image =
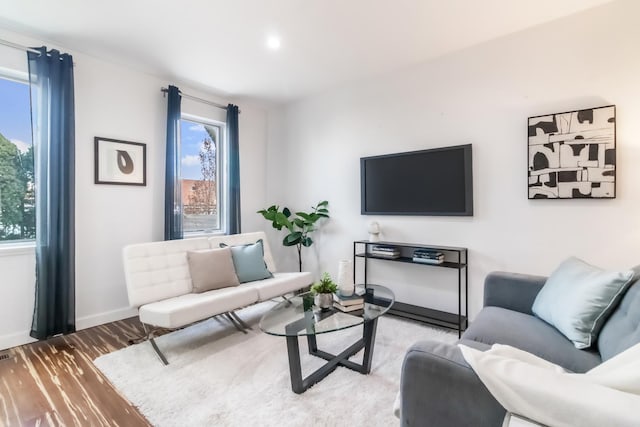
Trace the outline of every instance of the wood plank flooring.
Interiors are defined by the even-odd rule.
[[[143,336],[142,326],[136,317],[88,329],[69,335],[13,348],[0,353],[10,357],[0,361],[0,426],[150,426],[145,418],[125,399],[120,395],[93,365],[92,360],[101,355],[109,353],[127,346],[130,340]]]

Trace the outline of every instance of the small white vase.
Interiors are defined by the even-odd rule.
[[[377,242],[381,239],[379,237],[380,231],[380,227],[377,221],[371,221],[368,227],[369,239],[370,242]]]
[[[349,296],[353,295],[354,291],[353,272],[353,265],[351,260],[347,259],[344,259],[339,261],[338,273],[337,280],[338,289],[340,294],[344,296]]]

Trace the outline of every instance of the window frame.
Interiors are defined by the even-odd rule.
[[[5,240],[0,240],[0,256],[11,256],[32,253],[36,245],[36,238],[31,239]],[[29,74],[26,72],[0,67],[0,79],[8,80],[13,82],[25,84],[30,87]],[[33,128],[31,134],[31,144],[35,151],[35,145],[33,139]],[[30,108],[29,114],[32,115],[31,106]],[[35,156],[34,158],[34,172],[35,170]],[[33,201],[35,203],[37,199]]]
[[[182,121],[184,120],[204,125],[215,126],[220,129],[220,135],[216,152],[216,168],[217,172],[216,181],[216,190],[218,222],[219,229],[208,230],[186,231],[183,224],[183,238],[194,238],[206,236],[225,235],[228,229],[226,210],[228,191],[227,187],[228,163],[226,156],[227,154],[227,126],[226,122],[221,121],[183,112],[180,118],[180,131],[178,147],[179,154],[181,160],[183,155],[182,148]],[[180,186],[183,178],[182,173],[182,164],[180,160],[179,173],[179,180]],[[180,207],[182,214],[181,220],[184,220],[184,208],[181,194]]]

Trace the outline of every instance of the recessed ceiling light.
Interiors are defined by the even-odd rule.
[[[272,50],[277,50],[279,49],[281,45],[281,41],[279,37],[275,36],[269,36],[267,39],[267,47]]]

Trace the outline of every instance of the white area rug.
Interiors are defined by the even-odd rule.
[[[261,316],[274,303],[263,303],[237,312],[254,330],[245,335],[239,332],[228,323],[213,319],[158,338],[157,342],[171,364],[164,367],[147,341],[100,357],[93,362],[123,395],[136,406],[154,426],[388,426],[399,425],[391,410],[399,387],[402,362],[407,349],[418,340],[433,339],[450,342],[456,341],[456,334],[387,316],[379,318],[371,374],[362,375],[341,366],[300,396],[291,391],[285,338],[267,335],[261,332],[257,325]],[[318,348],[336,354],[355,341],[362,333],[362,326],[318,336]],[[304,377],[325,362],[308,354],[305,337],[299,339]],[[361,363],[361,352],[350,359]]]

